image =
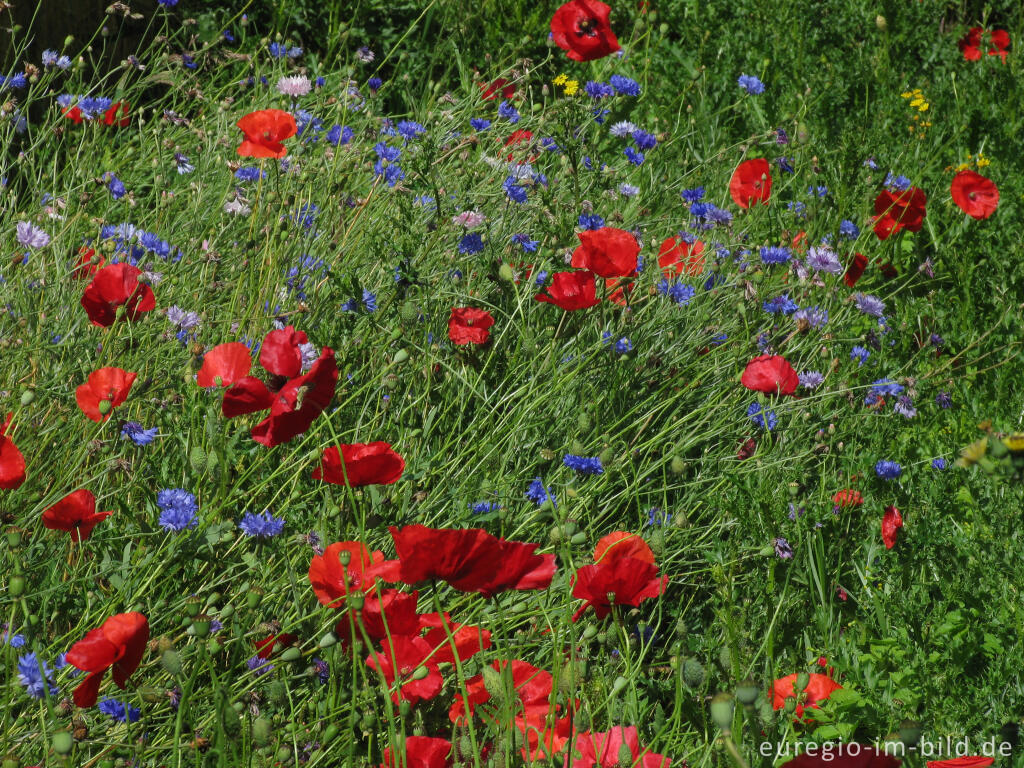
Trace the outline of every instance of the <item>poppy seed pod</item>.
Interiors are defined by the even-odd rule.
[[[51,738],[51,747],[56,754],[64,756],[70,754],[74,745],[74,740],[72,734],[66,731],[57,731]]]
[[[754,680],[748,679],[738,685],[736,691],[736,699],[745,706],[749,706],[758,701],[760,694],[759,688]]]
[[[172,675],[176,676],[181,673],[182,667],[180,657],[177,652],[172,649],[168,649],[161,654],[160,663],[165,670]]]
[[[716,726],[725,734],[731,733],[734,710],[734,702],[731,695],[720,692],[713,697],[710,704],[710,711],[711,717]]]

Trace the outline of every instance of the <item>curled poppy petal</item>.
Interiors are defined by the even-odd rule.
[[[45,528],[69,532],[73,542],[88,540],[94,527],[100,522],[110,516],[112,512],[96,512],[95,496],[87,489],[79,489],[69,494],[43,512],[42,519]]]
[[[156,305],[154,293],[150,287],[139,280],[143,271],[125,262],[106,266],[98,270],[83,295],[80,303],[85,310],[92,324],[101,327],[110,327],[117,318],[117,310],[122,307],[124,320],[136,321],[142,314],[153,310]]]
[[[741,377],[741,384],[748,389],[768,394],[793,395],[799,383],[798,374],[783,356],[762,355],[751,360],[747,365]]]
[[[332,446],[324,450],[320,466],[313,473],[312,478],[333,484],[355,486],[392,484],[400,478],[405,468],[405,460],[384,441],[365,444],[348,444],[337,447]]]

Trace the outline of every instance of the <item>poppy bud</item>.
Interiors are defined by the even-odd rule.
[[[691,658],[687,658],[684,662],[682,668],[683,681],[691,688],[699,688],[703,685],[705,678],[705,671],[703,666],[697,659]]]
[[[112,408],[112,404],[110,400],[103,399],[99,402],[98,406],[98,410],[101,415],[105,416],[110,413]]]
[[[887,20],[883,15],[879,14],[880,15],[876,15],[875,23],[877,28],[881,31],[885,31],[887,28]]]
[[[552,527],[549,533],[549,542],[554,546],[556,546],[564,540],[564,535],[562,527],[557,525]]]
[[[282,763],[289,761],[293,756],[293,751],[291,747],[285,746],[281,746],[277,751],[275,756],[276,760]]]
[[[403,699],[399,705],[399,712],[402,717],[408,717],[411,712],[411,703],[407,700]]]
[[[422,680],[426,678],[430,673],[428,668],[424,665],[419,665],[413,672],[411,678],[414,680]]]
[[[190,452],[189,459],[190,465],[193,471],[198,474],[203,474],[207,466],[207,452],[199,445],[194,445]]]
[[[72,734],[66,731],[58,731],[51,737],[51,746],[54,752],[60,755],[69,755],[73,749],[74,741]]]
[[[11,597],[20,597],[24,592],[26,582],[23,576],[14,576],[9,581],[8,586],[8,590]]]
[[[580,545],[586,542],[587,538],[585,533],[581,532],[574,535],[570,538],[570,543],[574,545]]]
[[[506,695],[506,689],[504,680],[501,672],[490,666],[485,666],[482,671],[483,680],[485,688],[492,699],[499,703],[505,699]]]
[[[272,731],[272,725],[271,721],[264,717],[260,717],[253,721],[251,733],[253,742],[258,746],[265,746],[269,743]]]
[[[615,696],[627,686],[629,681],[623,676],[617,676],[613,684],[610,696]]]
[[[583,634],[583,638],[587,640],[593,639],[597,635],[598,631],[594,625],[588,625]]]
[[[409,352],[404,349],[400,349],[394,354],[392,361],[393,364],[401,364],[409,359]]]
[[[320,639],[318,646],[322,649],[324,649],[334,646],[338,641],[338,636],[333,632],[329,632]]]
[[[680,475],[684,474],[687,468],[686,462],[680,456],[675,456],[671,459],[670,470],[673,474]]]
[[[211,637],[207,643],[207,650],[209,654],[214,655],[221,651],[222,647],[219,641],[215,638]]]
[[[719,662],[722,668],[728,671],[732,666],[732,662],[730,649],[726,646],[724,646],[720,649],[719,656]]]
[[[806,672],[799,672],[797,676],[795,685],[797,692],[802,692],[806,689],[810,682],[810,674]]]
[[[630,768],[633,764],[634,760],[633,759],[632,751],[626,743],[621,743],[618,752],[618,765],[622,768]]]
[[[291,646],[282,653],[280,657],[281,661],[286,662],[291,662],[300,660],[302,656],[301,650],[297,647]]]
[[[137,690],[145,702],[150,703],[158,703],[162,701],[166,698],[166,694],[162,691],[154,687],[146,686],[140,686]]]
[[[331,742],[338,734],[340,730],[337,725],[331,724],[323,731],[320,737],[320,741],[325,744]]]
[[[161,666],[169,673],[176,676],[181,673],[182,667],[180,657],[172,648],[163,652],[160,659]]]
[[[35,398],[35,392],[31,389],[25,389],[22,394],[20,401],[22,406],[28,406],[33,402]]]
[[[738,684],[735,694],[738,701],[745,706],[749,706],[754,704],[758,700],[760,691],[755,681],[748,679]]]
[[[283,682],[280,680],[273,680],[267,687],[267,693],[268,697],[272,702],[281,703],[285,701],[287,697],[287,692]]]
[[[760,700],[758,704],[758,718],[763,725],[769,725],[774,719],[775,713],[771,702],[767,697]]]
[[[262,590],[256,589],[250,589],[246,594],[246,601],[247,607],[251,610],[255,610],[258,606],[262,598]]]
[[[710,712],[712,720],[721,731],[726,734],[730,733],[732,725],[734,709],[734,703],[732,698],[729,694],[720,692],[712,698],[710,706]]]
[[[515,275],[513,270],[510,265],[506,263],[502,263],[499,268],[498,275],[500,279],[506,282],[513,282],[515,279]]]

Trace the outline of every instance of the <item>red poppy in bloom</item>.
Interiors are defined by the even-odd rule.
[[[138,320],[141,314],[153,310],[156,305],[154,293],[148,285],[140,281],[141,270],[129,264],[120,263],[106,266],[99,270],[85,290],[81,300],[81,305],[86,311],[92,324],[101,327],[109,327],[116,321],[118,307],[124,307],[124,319],[132,321]]]
[[[397,554],[401,564],[399,580],[410,585],[429,579],[441,579],[460,591],[477,592],[488,598],[509,589],[520,590],[546,589],[550,584],[556,567],[554,554],[540,555],[534,553],[539,544],[515,542],[497,538],[481,529],[434,529],[419,525],[409,525],[402,528],[390,527]]]
[[[510,83],[506,78],[498,78],[489,84],[479,82],[479,86],[483,92],[482,95],[483,100],[494,100],[500,95],[504,99],[512,99],[515,93],[515,85]]]
[[[594,273],[585,270],[574,272],[556,272],[552,277],[552,283],[547,289],[547,293],[539,293],[534,296],[535,300],[553,304],[567,311],[574,311],[593,307],[600,303],[596,296],[596,285]]]
[[[848,267],[844,275],[844,281],[847,286],[853,288],[864,272],[868,263],[867,258],[860,253],[856,253],[853,260]]]
[[[837,492],[833,497],[834,504],[843,508],[862,505],[864,501],[862,494],[858,491],[851,489],[844,489]]]
[[[874,748],[876,747],[852,743],[833,744],[833,749],[825,751],[803,752],[780,766],[780,768],[899,768],[901,761]]]
[[[555,44],[567,52],[567,56],[573,60],[582,62],[600,59],[622,49],[611,27],[609,19],[611,8],[606,4],[597,0],[571,0],[559,8],[552,17],[550,27]]]
[[[116,125],[120,127],[127,127],[130,123],[130,118],[127,117],[130,107],[130,102],[115,102],[105,111],[103,122],[109,126]],[[122,116],[119,120],[117,117],[119,110]]]
[[[670,237],[663,241],[659,249],[658,261],[665,279],[670,280],[682,275],[694,277],[703,274],[705,266],[705,259],[703,255],[704,243],[698,240],[691,244],[684,240]]]
[[[572,596],[586,601],[572,616],[574,622],[590,607],[594,607],[597,619],[602,619],[610,613],[613,604],[637,606],[645,599],[656,597],[663,592],[668,582],[668,576],[657,577],[657,564],[632,557],[618,557],[598,564],[580,567],[572,581],[573,589]]]
[[[741,384],[748,389],[769,394],[793,395],[799,383],[798,375],[788,361],[782,356],[762,355],[751,360],[746,366],[741,378]]]
[[[83,121],[83,115],[80,108],[76,105],[62,110],[62,114],[76,124],[81,124]]]
[[[808,683],[803,692],[805,696],[797,703],[795,713],[797,719],[802,718],[805,708],[817,708],[817,703],[829,698],[831,694],[843,688],[828,676],[818,673],[810,673]],[[786,698],[796,697],[795,689],[798,675],[792,674],[774,681],[771,693],[773,709],[778,710],[784,709]]]
[[[920,188],[911,187],[901,192],[893,192],[886,190],[880,192],[874,204],[875,216],[874,232],[880,240],[884,240],[903,229],[913,232],[919,231],[922,227],[926,212],[926,195]]]
[[[113,409],[125,401],[138,374],[113,367],[97,369],[89,375],[87,382],[76,388],[76,401],[79,407],[88,418],[96,422],[102,422],[109,418]],[[102,403],[110,404],[105,413],[101,412]]]
[[[443,682],[437,663],[431,656],[434,649],[426,640],[417,636],[392,636],[381,643],[382,652],[376,653],[367,658],[366,662],[368,666],[382,673],[389,686],[398,681],[398,691],[392,693],[392,698],[397,705],[399,697],[413,704],[434,698],[441,690]]]
[[[332,446],[325,449],[321,459],[321,464],[312,474],[313,479],[339,485],[361,486],[370,485],[385,485],[395,483],[401,476],[405,467],[404,459],[385,442],[380,441],[367,444],[346,444],[339,447]]]
[[[247,376],[251,369],[252,362],[250,350],[246,345],[240,342],[230,342],[216,346],[204,355],[202,366],[198,372],[196,380],[199,387],[229,387]]]
[[[614,560],[628,557],[652,564],[655,563],[655,558],[652,550],[643,538],[636,534],[622,531],[616,531],[601,538],[595,547],[593,557],[595,564],[608,564]]]
[[[104,257],[96,254],[94,250],[83,246],[79,250],[79,259],[77,264],[72,270],[73,276],[79,279],[90,279],[97,274],[107,261]]]
[[[0,489],[12,490],[20,487],[26,478],[26,464],[23,456],[12,439],[6,434],[9,428],[14,413],[8,413],[4,422],[0,427]]]
[[[293,116],[287,112],[275,109],[251,112],[238,121],[237,126],[244,134],[244,139],[237,150],[237,154],[244,157],[265,158],[284,158],[288,149],[281,143],[297,133],[297,125]]]
[[[895,546],[899,529],[904,525],[902,517],[898,509],[894,506],[886,506],[881,524],[882,536],[884,542],[887,549],[891,549]]]
[[[432,613],[419,616],[421,626],[428,630],[423,637],[434,651],[430,658],[436,663],[454,663],[456,651],[460,661],[466,661],[477,653],[491,647],[491,632],[476,626],[463,625],[451,622],[449,616]]]
[[[762,158],[757,158],[742,162],[736,169],[730,181],[730,194],[734,202],[741,208],[747,208],[756,201],[766,205],[770,197],[772,185],[772,178],[768,161]]]
[[[630,232],[612,227],[603,227],[596,230],[589,230],[578,233],[581,244],[572,255],[571,266],[590,270],[599,276],[607,278],[635,276],[640,246],[636,239]]]
[[[957,758],[926,762],[927,768],[986,768],[994,762],[994,757],[972,756],[963,756]]]
[[[627,282],[621,278],[605,278],[607,294],[607,300],[619,306],[628,306],[627,297],[632,294],[636,282],[631,281]]]
[[[981,50],[982,38],[986,31],[980,27],[973,27],[968,32],[958,43],[965,60],[972,61],[980,60],[982,56]],[[1005,62],[1010,42],[1010,38],[1006,30],[996,29],[987,33],[989,38],[990,45],[987,51],[988,55],[993,56],[997,55]]]
[[[325,549],[323,554],[313,556],[308,572],[309,580],[320,603],[333,608],[341,607],[344,599],[351,592],[372,593],[378,577],[394,580],[388,572],[396,563],[392,561],[386,561],[382,552],[376,551],[372,553],[359,541],[335,542]]]
[[[282,329],[275,329],[266,335],[261,346],[260,355],[260,363],[269,373],[287,378],[292,378],[301,374],[302,364],[302,354],[300,345],[308,343],[307,335],[303,331],[299,331],[290,325]]]
[[[286,646],[290,646],[299,639],[298,635],[289,633],[283,633],[276,635],[272,635],[260,641],[253,641],[259,658],[265,660],[269,659],[275,650],[283,650]]]
[[[110,511],[96,513],[96,503],[94,494],[86,489],[80,489],[71,493],[43,512],[42,519],[44,527],[53,530],[61,530],[69,533],[73,542],[80,542],[89,538],[94,527],[101,521],[114,514]]]
[[[663,755],[647,752],[640,748],[638,731],[636,727],[617,726],[607,732],[585,733],[578,735],[573,742],[573,749],[579,751],[580,757],[567,756],[565,761],[567,768],[617,768],[624,765],[632,765],[641,768],[669,768],[671,760]],[[628,761],[622,761],[624,746],[630,757]]]
[[[306,431],[318,415],[328,406],[334,395],[338,375],[334,352],[328,347],[324,347],[320,357],[313,365],[307,374],[290,380],[281,390],[274,394],[270,407],[271,414],[251,430],[251,437],[268,448],[287,442]]]
[[[364,630],[372,642],[380,642],[390,635],[416,635],[422,630],[421,616],[417,612],[418,593],[414,591],[410,593],[392,589],[384,589],[375,594],[365,594],[361,615]],[[362,639],[362,631],[359,627],[353,611],[346,611],[335,627],[335,632],[347,648],[354,638]]]
[[[66,661],[73,666],[89,674],[75,690],[73,696],[75,704],[83,709],[96,705],[99,686],[107,670],[112,668],[113,680],[120,689],[125,689],[127,680],[135,671],[140,663],[149,638],[149,628],[147,619],[142,613],[130,612],[109,617],[101,627],[89,631],[84,638],[73,645],[66,655]]]
[[[980,220],[988,218],[996,210],[999,200],[999,194],[998,189],[994,182],[970,170],[965,170],[958,173],[953,179],[951,185],[951,193],[954,203],[962,210],[974,219]]]
[[[477,344],[477,345],[486,343],[489,337],[489,330],[494,324],[494,318],[486,310],[470,307],[452,308],[448,328],[448,334],[451,341],[457,345]]]
[[[389,768],[396,768],[399,764],[404,768],[446,768],[449,764],[448,756],[451,751],[452,744],[446,739],[421,736],[409,736],[404,739],[405,759],[396,764],[391,746],[384,749],[384,767]]]

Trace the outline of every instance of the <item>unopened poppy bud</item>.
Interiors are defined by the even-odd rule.
[[[322,649],[324,649],[334,646],[338,641],[338,636],[333,632],[329,632],[320,639],[318,646]]]
[[[20,400],[22,406],[28,406],[33,402],[35,398],[35,392],[31,389],[26,389],[22,394]]]
[[[254,743],[258,746],[266,746],[270,741],[272,730],[272,724],[270,720],[264,717],[260,717],[252,722],[252,738]]]
[[[506,688],[502,673],[490,666],[485,666],[482,671],[482,675],[485,689],[492,699],[499,703],[505,699],[506,695]]]
[[[69,755],[73,748],[74,740],[72,734],[66,731],[58,731],[51,737],[51,746],[54,752],[59,755]]]
[[[280,659],[285,662],[292,662],[300,660],[302,656],[301,650],[297,647],[293,646],[288,648],[281,654]]]
[[[203,474],[207,467],[207,452],[199,445],[194,445],[191,450],[189,456],[189,462],[193,471],[198,474]]]
[[[710,712],[712,720],[721,731],[726,734],[730,733],[732,725],[734,709],[734,703],[732,698],[729,694],[720,692],[713,697],[710,704]]]
[[[624,689],[628,684],[628,680],[622,676],[618,676],[614,681],[610,695],[614,696]]]
[[[800,672],[797,676],[795,685],[798,692],[804,691],[810,683],[810,674],[806,672]]]
[[[111,412],[112,408],[112,404],[110,400],[103,399],[99,402],[98,406],[98,410],[100,414],[105,416]]]
[[[251,610],[255,610],[258,606],[262,598],[262,590],[252,589],[246,593],[246,601],[247,607]]]
[[[653,554],[659,558],[664,554],[665,548],[665,539],[663,530],[659,528],[654,531],[651,537],[650,546]]]
[[[598,631],[595,625],[588,625],[583,634],[583,638],[587,640],[593,639],[597,635]]]
[[[758,700],[760,692],[758,685],[752,679],[748,679],[738,684],[735,694],[738,701],[745,706],[749,706],[754,704]]]
[[[498,273],[500,279],[506,282],[514,282],[515,277],[514,271],[510,265],[506,263],[502,263],[499,268]]]
[[[275,756],[277,761],[283,764],[291,760],[293,756],[293,751],[291,747],[287,746],[282,746],[277,751]]]
[[[13,576],[8,583],[8,589],[10,597],[20,597],[24,592],[26,582],[23,576]]]
[[[223,647],[217,639],[211,636],[207,642],[207,650],[210,655],[215,655],[221,651]]]
[[[170,649],[163,652],[160,659],[161,666],[169,673],[173,675],[177,675],[181,673],[182,667],[180,657],[176,651]]]
[[[671,459],[670,470],[673,474],[681,475],[687,470],[687,464],[680,456],[675,456]]]
[[[414,680],[422,680],[426,678],[429,674],[429,669],[424,665],[419,665],[413,672],[411,678]]]
[[[618,750],[618,765],[621,768],[630,768],[634,763],[632,751],[626,743],[622,743]]]
[[[705,671],[703,666],[697,659],[689,658],[683,662],[682,670],[683,680],[689,687],[694,689],[699,688],[703,685],[705,678]]]
[[[400,364],[408,360],[410,355],[408,351],[404,349],[399,349],[394,355],[392,361],[393,364]]]
[[[564,534],[561,526],[555,526],[552,527],[549,533],[549,541],[552,545],[556,546],[564,540]]]
[[[354,610],[361,610],[365,604],[365,597],[362,593],[356,592],[348,595],[347,600],[347,605]]]
[[[570,538],[570,543],[574,545],[580,545],[586,542],[587,538],[585,533],[581,532],[574,535]]]
[[[323,744],[329,743],[334,740],[340,731],[339,727],[333,724],[331,724],[321,733],[320,740]]]

